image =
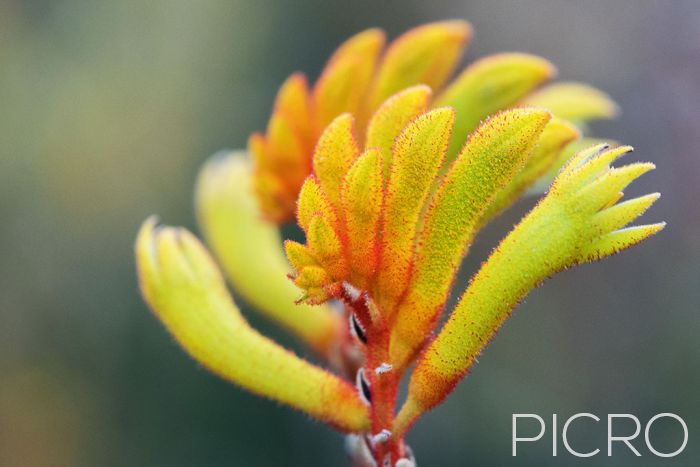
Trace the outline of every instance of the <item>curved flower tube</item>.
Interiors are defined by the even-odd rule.
[[[299,358],[250,328],[226,290],[224,281],[217,267],[204,248],[194,236],[182,228],[158,227],[154,218],[149,218],[142,227],[136,242],[136,255],[141,291],[147,303],[179,343],[198,361],[211,371],[253,392],[299,409],[344,431],[363,431],[369,426],[368,409],[351,385],[334,375]]]

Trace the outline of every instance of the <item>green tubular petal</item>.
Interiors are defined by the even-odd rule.
[[[286,259],[277,226],[263,220],[251,191],[251,167],[244,153],[231,154],[214,156],[204,167],[199,176],[197,186],[196,205],[199,223],[207,240],[231,282],[238,292],[268,318],[286,328],[321,353],[327,352],[341,325],[339,317],[327,306],[312,306],[294,303],[299,295],[299,290],[286,276],[292,272]]]
[[[326,371],[300,358],[253,330],[243,318],[228,292],[218,268],[201,243],[190,233],[182,228],[156,227],[156,220],[152,218],[145,222],[139,233],[135,247],[140,287],[144,298],[152,310],[174,337],[191,356],[214,373],[252,392],[298,409],[343,431],[365,431],[369,426],[368,408],[362,401],[353,385]]]

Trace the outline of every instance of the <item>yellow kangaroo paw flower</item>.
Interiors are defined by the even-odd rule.
[[[300,410],[343,431],[355,432],[367,430],[370,424],[368,410],[352,385],[332,374],[300,358],[253,330],[244,319],[227,291],[224,281],[216,265],[200,242],[191,234],[182,228],[156,227],[156,220],[152,218],[145,222],[138,235],[136,243],[136,255],[140,285],[144,298],[152,310],[179,343],[192,357],[214,373],[252,392],[269,398]]]
[[[377,290],[382,292],[374,297],[383,313],[390,313],[407,284],[419,218],[430,189],[442,163],[449,140],[454,119],[454,110],[447,108],[441,108],[422,114],[410,123],[398,137],[392,151],[392,159],[387,189],[381,238],[380,267],[377,278]]]
[[[347,250],[349,258],[352,284],[359,289],[365,290],[376,271],[379,253],[378,236],[378,231],[382,205],[383,186],[382,160],[380,150],[373,148],[364,152],[356,161],[344,178],[341,190],[342,205],[345,218],[345,229],[347,237]]]
[[[447,297],[460,263],[473,238],[483,211],[496,194],[523,165],[550,118],[549,112],[541,109],[524,108],[501,112],[488,120],[474,132],[438,187],[425,217],[424,227],[419,238],[413,273],[405,298],[402,302],[391,335],[391,363],[398,368],[405,367],[431,332]]]
[[[394,428],[397,433],[403,433],[420,414],[440,403],[463,377],[512,310],[533,288],[558,271],[577,264],[602,258],[638,243],[662,229],[664,223],[609,231],[631,220],[634,214],[640,214],[656,199],[656,195],[618,207],[605,207],[611,198],[630,182],[652,168],[651,164],[632,164],[618,168],[600,167],[601,160],[611,162],[630,149],[603,149],[595,147],[582,155],[575,156],[555,180],[548,194],[501,243],[475,276],[443,329],[420,358],[410,381],[408,399],[398,415]]]

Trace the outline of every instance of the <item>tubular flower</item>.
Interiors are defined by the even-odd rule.
[[[437,96],[431,104],[436,107],[453,106],[456,112],[455,130],[450,143],[448,157],[454,157],[467,135],[473,131],[484,118],[500,110],[523,104],[549,108],[554,114],[580,125],[591,119],[614,117],[618,108],[605,94],[587,85],[578,83],[556,83],[537,89],[556,75],[556,68],[544,58],[522,53],[501,53],[485,57],[468,66],[453,81],[449,80],[472,36],[471,25],[464,21],[446,21],[423,25],[406,32],[385,48],[385,33],[378,29],[366,30],[347,40],[332,55],[316,83],[310,87],[303,73],[293,73],[280,88],[264,135],[257,133],[251,136],[248,147],[254,162],[254,188],[264,215],[270,221],[280,223],[293,219],[297,196],[306,177],[312,170],[312,154],[323,129],[338,115],[347,112],[355,115],[360,145],[364,142],[366,127],[370,117],[384,100],[399,91],[413,85],[424,84],[430,87]]]
[[[266,136],[251,137],[252,162],[242,153],[221,154],[205,165],[198,181],[196,203],[199,223],[229,280],[244,298],[316,351],[329,369],[304,360],[253,330],[239,311],[214,260],[194,236],[182,228],[161,227],[151,218],[144,223],[135,246],[141,289],[146,302],[184,349],[211,371],[252,392],[291,406],[348,434],[347,452],[356,466],[411,466],[416,464],[403,436],[422,414],[440,404],[465,375],[515,306],[543,280],[568,267],[604,258],[638,243],[664,228],[664,223],[627,227],[659,198],[656,193],[621,202],[626,185],[654,167],[650,162],[611,166],[632,148],[603,144],[581,137],[576,125],[616,112],[613,103],[600,92],[581,84],[563,83],[533,90],[553,73],[551,64],[523,54],[505,54],[478,61],[433,97],[449,75],[471,30],[464,22],[425,25],[401,37],[379,58],[384,36],[374,29],[357,35],[338,50],[311,92],[297,74],[282,87]],[[554,179],[544,197],[502,241],[473,277],[442,329],[435,329],[455,285],[458,269],[476,235],[491,219],[529,191],[533,192]],[[291,208],[305,241],[282,240],[274,220],[286,219]],[[413,363],[406,400],[398,406],[398,387]]]

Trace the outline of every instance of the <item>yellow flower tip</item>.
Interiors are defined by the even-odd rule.
[[[368,409],[351,384],[324,370],[305,361],[254,331],[244,319],[227,291],[220,272],[202,244],[189,232],[181,228],[158,226],[155,217],[150,217],[143,225],[138,234],[135,247],[139,279],[145,300],[152,310],[183,348],[195,359],[214,373],[250,391],[298,409],[343,431],[358,432],[369,428]]]
[[[434,42],[450,49],[455,49],[461,53],[472,38],[474,33],[473,26],[468,21],[459,19],[457,20],[446,20],[429,23],[413,28],[395,40],[392,46],[398,49],[405,47],[409,44],[426,43]],[[392,53],[391,48],[386,54]]]
[[[578,123],[596,119],[610,119],[619,116],[620,110],[616,102],[604,92],[586,84],[574,82],[560,82],[546,86],[527,97],[524,102],[529,105],[536,105],[549,108],[559,117]]]
[[[219,288],[224,287],[224,283],[213,260],[204,248],[191,233],[182,228],[163,226],[159,226],[157,216],[151,216],[143,224],[138,234],[135,246],[139,276],[139,281],[142,292],[154,310],[158,311],[154,306],[160,298],[160,288],[169,283],[191,283],[201,287],[210,287]]]
[[[300,227],[305,231],[309,229],[310,222],[315,215],[320,215],[327,219],[331,224],[335,224],[337,220],[335,211],[332,206],[325,192],[322,188],[316,176],[310,175],[306,180],[302,186],[297,203],[297,220]]]
[[[331,223],[323,215],[314,215],[307,230],[307,242],[310,250],[318,261],[329,274],[330,277],[337,278],[344,278],[347,274],[347,263],[344,256],[344,246],[342,241]]]
[[[423,28],[428,29],[438,30],[451,37],[456,41],[465,42],[469,41],[473,36],[474,32],[472,24],[466,20],[460,19],[450,19],[430,23],[414,28],[413,32],[422,30]]]
[[[380,28],[369,28],[356,34],[348,39],[338,47],[328,61],[326,68],[328,70],[339,61],[343,60],[347,57],[352,57],[365,54],[369,51],[377,51],[382,48],[386,40],[386,33]]]
[[[434,89],[440,89],[456,66],[472,33],[471,25],[463,21],[445,21],[428,24],[409,30],[394,41],[388,48],[379,69],[370,102],[373,109],[390,96],[398,91],[414,84],[423,83]]]
[[[355,114],[362,110],[363,100],[373,77],[378,59],[384,44],[384,33],[377,29],[371,29],[360,33],[346,41],[331,57],[314,87],[312,93],[313,124],[316,132],[320,131],[334,118],[342,112],[351,112]]]
[[[399,134],[409,122],[427,110],[432,98],[432,89],[426,85],[416,85],[399,92],[385,101],[373,115],[368,125],[366,139],[366,146],[379,148],[382,152],[383,164],[382,164],[384,176],[388,178],[391,161],[391,150],[395,140]]]
[[[340,209],[339,189],[343,178],[361,152],[356,138],[355,123],[354,117],[348,113],[343,113],[333,120],[320,136],[313,155],[313,171],[328,200],[335,209]]]
[[[284,245],[286,255],[294,269],[299,270],[307,266],[317,266],[318,264],[312,254],[306,246],[291,240],[285,240]]]

